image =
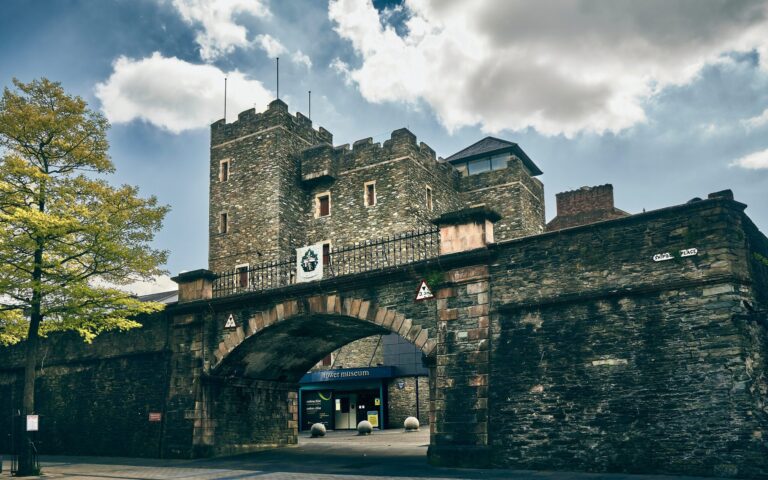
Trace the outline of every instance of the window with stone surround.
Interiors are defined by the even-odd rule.
[[[316,209],[315,210],[315,218],[330,216],[331,208],[331,197],[330,192],[323,192],[315,196]]]
[[[333,353],[329,353],[326,357],[325,356],[321,362],[322,366],[332,366],[333,362]]]
[[[241,264],[236,266],[237,278],[237,283],[238,287],[243,288],[247,288],[249,285],[249,264]]]
[[[228,213],[224,212],[221,212],[219,216],[219,233],[224,234],[228,233],[229,229],[229,222]]]
[[[330,243],[323,243],[322,248],[322,257],[323,265],[324,267],[329,265],[330,263],[330,253],[331,247]]]
[[[433,211],[432,193],[432,189],[430,186],[426,186],[426,206],[429,211]]]
[[[229,180],[230,174],[230,159],[220,160],[219,181],[221,182],[225,182]]]
[[[364,204],[366,207],[375,206],[376,204],[376,196],[375,181],[364,182]]]

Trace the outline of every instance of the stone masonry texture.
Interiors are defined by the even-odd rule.
[[[365,140],[334,148],[330,134],[275,100],[265,113],[243,112],[236,123],[211,126],[211,270],[219,271],[288,257],[295,247],[323,240],[342,245],[429,226],[435,216],[482,204],[500,213],[492,244],[463,238],[476,247],[396,267],[214,298],[187,298],[142,321],[145,328],[103,335],[87,346],[74,335],[52,335],[42,343],[38,392],[43,453],[155,456],[185,458],[236,453],[298,442],[298,380],[323,357],[351,343],[396,333],[414,346],[430,373],[418,385],[428,391],[429,461],[436,465],[697,475],[748,478],[768,478],[768,341],[768,240],[745,215],[743,205],[724,194],[655,211],[544,232],[543,186],[512,156],[505,169],[463,178],[405,129],[397,130],[381,145]],[[7,413],[20,398],[24,344],[0,349],[0,407]],[[314,196],[331,192],[331,216],[315,219]],[[413,292],[428,277],[436,298],[416,303]],[[377,205],[364,207],[364,182],[376,181]],[[391,422],[405,414],[389,384]],[[218,183],[219,160],[231,160],[231,179]],[[218,234],[218,214],[228,212],[232,229]],[[433,211],[426,208],[425,184],[433,189]],[[10,430],[10,417],[0,414],[2,433]],[[483,229],[455,228],[465,236],[477,235]],[[162,412],[162,422],[148,422],[149,412]],[[605,188],[597,196],[608,202]]]
[[[438,161],[433,150],[406,129],[395,130],[383,144],[373,142],[370,138],[357,141],[351,145],[332,146],[332,135],[324,129],[315,130],[302,114],[291,115],[283,102],[275,100],[264,113],[244,112],[231,124],[212,124],[211,141],[209,232],[209,269],[215,272],[230,270],[242,264],[254,265],[289,258],[297,247],[320,242],[341,246],[432,227],[432,220],[444,213],[483,203],[503,215],[496,229],[497,241],[539,233],[544,229],[543,185],[512,155],[506,169],[463,178],[450,164]],[[330,194],[330,215],[317,217],[316,196]],[[366,205],[366,184],[373,182],[375,190],[375,205]],[[229,179],[222,182],[219,176],[221,161],[229,161]],[[223,212],[228,215],[229,232],[220,233],[220,216]],[[431,209],[427,203],[427,188],[431,190]]]

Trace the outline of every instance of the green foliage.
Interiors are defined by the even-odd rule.
[[[433,288],[442,283],[444,278],[444,273],[441,271],[429,271],[424,278],[428,285]]]
[[[765,266],[768,267],[768,257],[766,257],[757,252],[753,252],[753,257],[759,262]]]
[[[9,344],[24,339],[29,328],[30,312],[39,312],[41,334],[59,330],[75,330],[88,342],[105,330],[134,328],[140,325],[130,317],[162,309],[161,304],[143,302],[114,287],[163,273],[159,266],[166,261],[167,252],[152,249],[149,245],[169,208],[158,205],[156,198],[140,199],[137,188],[130,186],[113,187],[102,178],[115,170],[109,157],[106,134],[109,124],[102,115],[89,109],[81,98],[67,95],[59,84],[42,78],[27,84],[14,80],[15,90],[5,88],[0,103],[0,343]]]

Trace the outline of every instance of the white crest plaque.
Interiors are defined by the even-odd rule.
[[[297,253],[296,262],[296,282],[307,282],[321,280],[323,276],[323,244],[316,244],[295,249]]]

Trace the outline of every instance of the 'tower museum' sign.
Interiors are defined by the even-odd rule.
[[[655,254],[652,258],[654,262],[660,262],[670,260],[676,257],[668,252],[663,252],[665,253]],[[679,257],[681,258],[698,255],[698,250],[695,248],[690,248],[688,249],[684,249],[679,251]]]

